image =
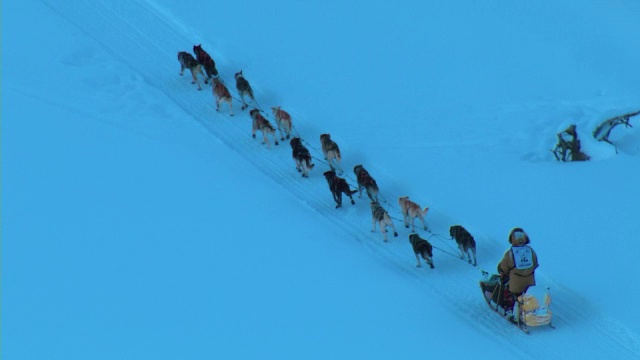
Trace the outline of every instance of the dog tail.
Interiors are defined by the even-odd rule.
[[[422,211],[422,215],[425,216],[426,216],[427,213],[429,209],[428,207],[424,207],[426,208]]]
[[[357,194],[355,193],[359,193],[358,192],[357,188],[356,190],[349,190],[349,193],[352,195]]]

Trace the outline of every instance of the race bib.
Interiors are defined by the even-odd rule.
[[[534,264],[533,263],[533,253],[531,248],[527,246],[523,246],[521,247],[512,247],[513,258],[516,269],[522,270],[531,268]]]

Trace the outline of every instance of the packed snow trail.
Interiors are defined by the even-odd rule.
[[[196,121],[211,135],[212,141],[220,141],[243,157],[285,190],[294,194],[311,210],[327,218],[344,231],[346,241],[356,240],[371,254],[393,269],[416,280],[416,285],[429,292],[437,305],[459,317],[467,319],[470,325],[486,336],[499,338],[522,356],[532,358],[573,358],[574,353],[568,344],[579,344],[596,358],[640,358],[640,342],[635,334],[629,333],[623,326],[609,323],[593,310],[579,295],[567,290],[560,284],[551,284],[553,299],[552,307],[556,329],[533,330],[531,336],[525,335],[488,310],[478,289],[479,271],[471,266],[442,252],[435,251],[435,269],[416,268],[413,254],[407,240],[409,232],[396,220],[399,237],[389,236],[389,243],[384,243],[379,231],[372,235],[368,199],[355,197],[356,206],[345,202],[342,209],[336,210],[322,173],[329,168],[317,161],[309,179],[302,179],[295,170],[288,142],[268,149],[250,136],[251,123],[247,110],[241,112],[235,100],[235,117],[229,117],[224,106],[221,113],[216,113],[210,86],[204,86],[200,92],[191,84],[189,75],[178,76],[179,65],[176,58],[177,51],[190,51],[200,36],[191,33],[176,19],[152,2],[140,0],[125,2],[96,1],[71,3],[52,1],[44,1],[48,7],[78,28],[116,59],[137,73],[143,80],[163,93],[191,117],[183,121]],[[214,46],[203,41],[203,46],[215,60],[220,75],[236,98],[233,73],[241,69],[233,61],[233,54],[217,54]],[[296,129],[309,144],[318,144],[311,150],[313,156],[318,157],[319,137],[320,132],[329,132],[338,140],[341,134],[332,133],[332,129],[317,129],[303,121],[295,121]],[[449,216],[433,208],[426,218],[434,234],[447,234]],[[254,93],[264,111],[273,104],[268,91],[285,92],[281,89],[264,90],[269,85],[252,82]],[[390,214],[398,218],[395,188],[387,185],[381,191],[391,205]],[[493,269],[492,260],[498,261],[501,252],[480,254],[479,265]],[[432,244],[456,253],[453,241],[448,245],[434,238]],[[351,168],[356,164],[343,163],[346,178],[354,179]],[[543,274],[539,274],[538,283],[550,283]],[[422,237],[427,238],[431,235],[421,231]],[[250,79],[249,71],[244,73]]]

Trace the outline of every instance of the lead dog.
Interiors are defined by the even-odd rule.
[[[432,245],[428,241],[423,239],[417,234],[409,234],[409,241],[411,244],[415,255],[417,260],[417,267],[421,267],[419,255],[429,264],[431,269],[435,268],[433,262]]]
[[[200,45],[193,45],[193,52],[195,53],[197,61],[203,66],[206,73],[209,80],[214,76],[218,77],[218,72],[216,68],[215,63],[208,53],[202,48],[200,43]],[[205,84],[208,84],[207,79],[205,79]]]
[[[379,189],[377,184],[375,180],[371,176],[367,170],[361,165],[356,165],[354,168],[354,173],[356,177],[358,186],[359,196],[360,198],[362,195],[362,189],[365,189],[370,200],[374,202],[378,202],[378,197]]]
[[[409,220],[411,220],[411,226],[412,232],[415,232],[414,220],[417,218],[420,219],[423,225],[424,229],[428,231],[428,228],[424,219],[424,217],[427,213],[429,209],[428,207],[425,207],[423,211],[418,204],[408,199],[408,196],[399,197],[399,203],[403,215],[403,219],[405,227],[409,229]]]
[[[281,136],[281,140],[285,140],[283,133],[283,129],[287,139],[289,140],[292,129],[292,122],[290,114],[284,110],[282,110],[280,106],[276,107],[272,107],[272,111],[275,118],[276,125]]]
[[[324,175],[327,181],[331,192],[336,203],[336,208],[342,207],[342,195],[343,193],[349,197],[352,205],[356,203],[351,196],[357,192],[357,190],[350,190],[349,186],[345,179],[338,177],[334,171],[325,171]]]
[[[450,234],[452,239],[456,239],[455,240],[461,253],[459,258],[464,259],[465,255],[467,256],[468,262],[476,266],[477,262],[476,257],[476,244],[474,239],[472,235],[463,227],[459,225],[455,225],[450,227]],[[473,255],[473,262],[471,261],[471,255]]]
[[[340,176],[343,172],[340,164],[341,160],[341,155],[340,150],[337,144],[330,138],[330,134],[320,134],[320,140],[324,157],[328,162],[331,170],[337,172]]]
[[[224,85],[220,79],[216,77],[217,78],[213,78],[213,87],[212,89],[214,97],[216,101],[216,111],[219,111],[221,101],[224,101],[228,103],[230,110],[230,116],[233,116],[232,103],[232,98],[228,88]]]
[[[388,241],[386,233],[387,233],[386,229],[387,225],[393,229],[394,238],[398,236],[392,220],[385,209],[376,201],[371,201],[370,206],[372,213],[372,232],[375,232],[376,228],[376,221],[379,225],[385,242]]]
[[[252,137],[254,138],[256,137],[256,133],[259,129],[263,136],[263,145],[265,142],[270,149],[270,144],[268,140],[268,133],[274,138],[275,145],[279,145],[279,144],[275,135],[275,128],[270,124],[268,120],[261,115],[259,109],[254,109],[250,111],[250,115],[252,119]]]
[[[301,139],[297,137],[291,139],[290,143],[292,150],[292,157],[294,158],[296,165],[297,172],[301,172],[303,177],[308,177],[308,172],[315,166],[311,162],[311,156],[308,149],[303,145]]]
[[[205,76],[201,64],[197,62],[197,60],[190,54],[186,52],[180,51],[177,56],[181,66],[180,75],[182,76],[185,69],[189,69],[192,75],[193,80],[192,85],[197,83],[198,87],[198,91],[202,89],[197,77],[197,74],[201,74],[204,78]]]
[[[245,101],[244,96],[247,95],[252,99],[250,100],[255,101],[252,89],[248,81],[245,79],[241,69],[241,71],[235,74],[236,83],[236,87],[241,97],[243,105],[241,111],[248,107],[247,103]]]

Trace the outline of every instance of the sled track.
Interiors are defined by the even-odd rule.
[[[215,139],[239,154],[270,178],[298,198],[311,209],[341,228],[345,232],[347,241],[356,240],[373,255],[392,268],[415,279],[416,285],[423,288],[443,303],[450,304],[449,310],[470,322],[486,336],[498,336],[515,346],[520,346],[525,339],[531,345],[521,350],[530,358],[568,358],[572,356],[571,347],[558,348],[556,336],[563,336],[566,344],[577,343],[592,347],[594,358],[640,358],[640,342],[636,335],[615,324],[610,324],[592,313],[579,296],[559,287],[553,290],[554,300],[552,307],[557,330],[533,330],[529,337],[506,323],[498,315],[488,311],[476,285],[479,279],[477,270],[461,261],[440,252],[435,252],[436,269],[416,268],[407,236],[410,232],[395,219],[399,237],[389,236],[389,243],[383,243],[381,232],[371,233],[370,212],[366,195],[362,198],[354,197],[357,205],[351,205],[347,197],[342,209],[336,210],[322,173],[328,168],[326,164],[315,161],[316,166],[305,180],[295,171],[288,140],[268,150],[261,142],[260,134],[254,139],[250,136],[251,122],[247,110],[240,111],[240,104],[234,100],[235,117],[228,116],[228,109],[223,103],[220,114],[216,112],[210,85],[203,85],[203,91],[196,91],[188,72],[182,77],[178,76],[179,65],[176,56],[178,51],[191,51],[195,36],[161,10],[151,1],[139,0],[122,3],[106,1],[77,2],[72,8],[69,3],[43,0],[50,9],[67,20],[95,41],[110,54],[136,72],[149,84],[163,93],[192,118],[184,121],[196,121]],[[215,60],[222,78],[235,97],[235,83],[231,75],[240,69],[224,54],[217,54],[213,48],[205,43],[205,47]],[[313,133],[294,119],[294,123],[302,138],[313,146],[312,155],[318,158],[319,133]],[[261,89],[264,85],[252,81],[255,96],[265,111],[274,105]],[[389,213],[397,219],[395,196],[391,196],[393,188],[384,188],[384,194],[392,206]],[[434,238],[433,245],[455,253],[453,242],[448,245]],[[353,185],[352,164],[344,163],[345,177]],[[445,229],[449,224],[428,223],[432,228]],[[266,113],[267,118],[273,123],[272,117]]]

